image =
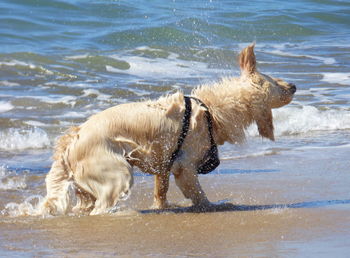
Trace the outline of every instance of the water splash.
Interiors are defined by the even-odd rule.
[[[18,129],[12,128],[4,131],[0,131],[0,149],[7,150],[7,151],[12,150],[20,150],[33,148],[36,149],[47,147],[51,144],[48,136],[46,132],[42,129],[37,127],[34,127],[30,129]]]
[[[0,190],[10,190],[25,189],[27,188],[26,177],[25,175],[21,176],[17,175],[17,174],[6,169],[6,167],[2,166],[0,168]]]
[[[24,200],[24,202],[20,203],[16,203],[12,202],[5,205],[5,209],[3,209],[0,213],[3,216],[15,217],[22,216],[32,216],[39,215],[40,213],[40,209],[43,198],[41,195],[31,195]]]

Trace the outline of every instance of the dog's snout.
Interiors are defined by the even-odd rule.
[[[291,84],[289,85],[290,87],[290,91],[294,94],[295,93],[297,89],[295,84]]]

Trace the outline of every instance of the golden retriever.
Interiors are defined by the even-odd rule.
[[[191,199],[194,206],[206,207],[210,204],[198,180],[197,169],[214,141],[218,146],[228,142],[235,144],[243,142],[245,138],[245,129],[255,122],[262,137],[274,140],[273,119],[271,109],[281,107],[291,102],[296,89],[295,85],[263,74],[257,70],[253,44],[243,49],[239,56],[241,74],[240,78],[226,78],[213,85],[203,85],[195,89],[190,100],[191,110],[188,127],[180,145],[178,139],[183,130],[184,117],[186,110],[183,92],[178,92],[155,100],[117,105],[92,116],[84,123],[69,130],[66,135],[59,138],[56,144],[53,164],[46,178],[47,195],[42,204],[42,212],[46,214],[66,214],[71,206],[69,188],[73,186],[77,200],[73,211],[93,215],[112,211],[119,200],[128,195],[133,184],[133,166],[138,167],[141,171],[155,175],[154,200],[153,208],[162,209],[167,207],[166,195],[168,190],[170,173],[174,175],[176,184],[180,189],[185,197]],[[212,123],[210,131],[207,123]],[[206,118],[209,113],[211,119]],[[173,156],[178,147],[178,152]],[[171,166],[168,162],[172,159]]]

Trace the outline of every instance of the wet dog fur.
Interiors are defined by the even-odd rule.
[[[168,205],[166,197],[169,184],[169,176],[173,174],[177,185],[185,197],[191,199],[194,206],[205,207],[211,205],[198,180],[196,169],[203,156],[210,146],[207,123],[205,116],[205,108],[192,99],[192,112],[189,132],[183,144],[181,156],[176,159],[170,171],[167,170],[169,159],[176,146],[177,139],[182,127],[182,120],[185,110],[183,93],[179,92],[154,100],[117,105],[92,116],[84,123],[79,126],[70,128],[68,132],[57,140],[51,169],[46,177],[47,194],[42,204],[42,214],[65,214],[70,210],[71,202],[70,186],[75,190],[76,202],[72,212],[94,215],[112,211],[119,200],[128,195],[133,184],[133,167],[137,167],[142,171],[155,176],[153,209],[165,209]],[[271,109],[281,107],[291,102],[296,89],[295,85],[283,81],[263,74],[257,70],[253,44],[242,50],[238,58],[242,76],[235,78],[225,78],[215,84],[199,86],[191,94],[205,103],[213,117],[213,129],[215,142],[220,145],[228,142],[234,144],[245,141],[245,129],[255,122],[262,137],[274,140],[273,119]]]

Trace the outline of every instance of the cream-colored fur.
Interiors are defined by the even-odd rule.
[[[191,199],[194,205],[205,206],[210,204],[199,183],[196,168],[210,146],[207,123],[205,117],[205,108],[192,99],[192,111],[190,129],[181,149],[182,153],[175,161],[170,171],[167,170],[170,157],[175,148],[182,127],[182,119],[185,111],[183,94],[179,92],[156,100],[125,104],[112,107],[93,116],[80,126],[71,128],[66,135],[59,138],[56,145],[53,164],[46,178],[47,195],[43,203],[43,212],[53,214],[66,214],[70,207],[69,187],[75,190],[77,201],[73,211],[92,215],[111,211],[120,199],[128,195],[133,184],[133,167],[139,167],[143,172],[155,175],[154,208],[167,208],[166,195],[169,183],[169,175],[173,173],[177,185],[181,190],[185,197]],[[276,108],[287,104],[292,100],[295,90],[295,86],[262,74],[257,71],[253,44],[244,49],[240,55],[241,76],[237,78],[226,78],[213,85],[204,85],[195,89],[192,95],[201,100],[207,105],[213,118],[214,139],[218,145],[227,141],[231,143],[242,143],[245,138],[245,129],[252,123],[256,123],[261,136],[274,140],[271,108]]]

